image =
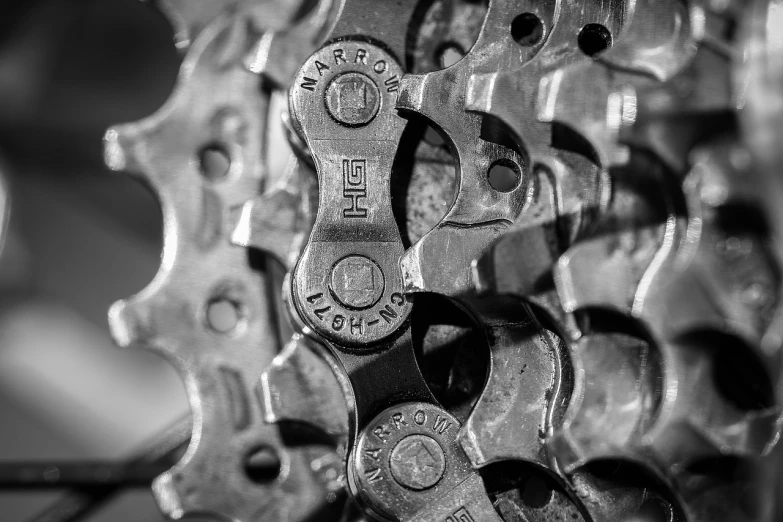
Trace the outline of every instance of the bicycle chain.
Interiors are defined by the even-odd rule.
[[[107,160],[112,169],[142,172],[160,195],[166,224],[161,272],[144,292],[111,308],[112,333],[119,344],[143,343],[169,357],[185,376],[195,420],[193,442],[184,459],[153,486],[161,507],[171,518],[205,512],[235,520],[381,520],[424,521],[653,520],[657,521],[764,520],[762,490],[757,503],[739,501],[759,480],[749,471],[779,436],[780,242],[776,240],[779,184],[772,176],[781,159],[745,136],[759,119],[770,134],[780,137],[777,110],[767,114],[751,99],[738,127],[735,95],[748,85],[769,98],[781,96],[762,22],[774,15],[767,2],[711,2],[706,0],[489,2],[485,9],[473,2],[322,0],[318,2],[227,2],[208,6],[165,3],[187,53],[176,92],[156,116],[132,126],[113,128],[106,135]],[[453,303],[467,318],[488,356],[486,379],[477,383],[469,362],[453,360],[445,390],[421,366],[460,338],[452,327],[423,342],[414,329],[433,293]],[[266,191],[265,140],[270,89],[289,89],[288,133],[296,155],[276,186]],[[262,251],[288,271],[277,310],[290,318],[296,332],[281,351],[274,313],[273,270],[250,262],[245,248]],[[216,143],[227,149],[231,167],[219,180],[198,171],[197,151]],[[259,449],[270,449],[281,461],[279,475],[253,483],[246,464]],[[237,324],[223,332],[209,328],[208,307],[227,300],[239,314]],[[445,409],[448,390],[470,388],[468,409]],[[495,165],[509,168],[515,179],[500,191],[489,175]],[[730,50],[747,47],[753,51],[747,70],[732,65]],[[441,62],[447,50],[463,55],[452,66]],[[482,14],[483,24],[461,19],[453,13]],[[442,139],[457,162],[440,151]],[[420,131],[430,124],[441,138]]]

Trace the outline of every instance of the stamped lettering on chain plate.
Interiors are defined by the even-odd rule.
[[[474,522],[474,520],[466,508],[462,507],[451,515],[446,518],[444,522]]]
[[[343,197],[348,200],[349,207],[343,209],[343,216],[346,218],[366,218],[368,214],[368,210],[361,200],[367,198],[366,159],[344,159],[342,163],[343,179]]]
[[[334,67],[340,68],[344,66],[352,66],[361,65],[368,66],[373,72],[382,77],[381,79],[387,92],[399,92],[400,77],[392,72],[388,77],[382,78],[390,68],[386,60],[373,58],[367,49],[359,48],[353,53],[347,52],[343,49],[333,49],[333,56],[334,60],[327,60],[328,64],[318,60],[313,61],[314,69],[310,71],[309,76],[304,76],[300,84],[301,88],[314,93],[318,81]]]

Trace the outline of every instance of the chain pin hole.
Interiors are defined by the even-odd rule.
[[[536,15],[529,12],[525,12],[515,17],[512,22],[510,29],[512,38],[521,46],[526,47],[531,47],[541,42],[544,36],[545,28],[542,20]]]

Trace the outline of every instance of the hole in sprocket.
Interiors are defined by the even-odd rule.
[[[583,27],[578,36],[578,45],[581,51],[586,55],[591,57],[595,57],[610,48],[612,44],[612,36],[609,30],[601,24],[591,23]]]
[[[544,33],[544,25],[541,19],[536,15],[527,11],[515,17],[511,24],[511,34],[514,39],[520,46],[527,47],[531,47],[537,44],[543,39]]]
[[[282,469],[282,465],[280,457],[275,449],[269,446],[263,446],[255,447],[247,456],[244,465],[244,470],[248,479],[257,484],[266,484],[273,481],[278,478]]]

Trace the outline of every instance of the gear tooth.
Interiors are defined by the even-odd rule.
[[[635,99],[634,91],[616,87],[611,76],[611,72],[602,65],[594,63],[580,63],[548,74],[541,79],[536,107],[538,121],[549,123],[559,123],[567,126],[575,131],[589,142],[597,157],[601,166],[606,168],[627,163],[629,156],[627,148],[619,143],[619,133],[622,128],[631,124],[635,115]],[[584,85],[591,85],[590,94],[586,102]]]
[[[750,441],[751,450],[750,455],[767,456],[777,443],[780,435],[781,425],[781,421],[783,418],[783,411],[777,406],[758,413],[749,422],[747,439]],[[759,437],[754,436],[755,433],[762,433]]]
[[[559,303],[553,297],[554,288],[546,284],[551,279],[552,267],[557,260],[558,250],[552,246],[560,242],[554,224],[557,220],[554,188],[548,176],[541,174],[535,180],[535,195],[532,199],[527,210],[531,218],[501,234],[484,251],[475,264],[474,273],[474,283],[498,294],[516,295],[529,301],[546,310],[552,318],[565,319]],[[508,267],[524,266],[526,270],[513,270]],[[564,330],[569,330],[565,322],[561,321]]]
[[[136,128],[134,124],[127,124],[110,127],[105,133],[103,139],[104,151],[104,162],[112,171],[128,171],[138,173],[140,169],[136,156],[135,148],[137,147]]]
[[[536,110],[537,119],[542,122],[550,123],[555,121],[558,95],[564,74],[561,68],[541,77],[537,93]]]
[[[261,76],[273,84],[281,88],[285,88],[290,85],[300,64],[306,60],[307,56],[302,50],[301,42],[302,37],[299,31],[294,30],[283,32],[268,32],[258,41],[251,52],[244,60],[244,65],[248,70]]]
[[[328,24],[335,16],[342,2],[332,0],[319,0],[305,17],[299,20],[291,27],[283,30],[266,32],[256,43],[243,61],[245,67],[250,71],[260,75],[281,88],[288,88],[301,65],[305,62],[311,51],[311,47],[315,47],[319,43],[322,28]],[[313,45],[302,45],[304,41]]]
[[[625,29],[626,34],[636,35],[636,38],[621,39],[608,51],[601,56],[602,61],[622,70],[637,71],[653,77],[660,82],[668,81],[690,63],[696,51],[695,40],[699,38],[704,16],[702,2],[692,2],[681,0],[663,0],[655,3],[641,3],[635,6],[633,14]],[[661,12],[667,13],[675,23],[669,27],[677,32],[668,34],[666,41],[662,42],[661,36],[654,38],[648,43],[644,42],[645,29],[661,23]]]
[[[483,266],[485,276],[492,276],[484,281],[499,293],[512,294],[527,298],[532,298],[549,290],[540,283],[551,271],[551,267],[556,258],[549,257],[550,251],[549,244],[556,238],[545,226],[533,225],[523,228],[516,228],[498,237],[479,259],[477,266]],[[515,264],[526,266],[525,272],[518,272],[507,269]]]
[[[669,478],[659,473],[646,462],[633,459],[629,461],[612,462],[609,467],[607,462],[591,462],[570,472],[568,477],[581,504],[593,522],[642,521],[654,521],[683,522],[692,518],[686,515],[679,504],[679,498],[671,493],[674,486]]]
[[[396,104],[397,110],[407,110],[421,113],[425,108],[425,90],[428,82],[426,81],[432,76],[425,74],[426,75],[407,74],[401,80],[399,89],[400,89]]]
[[[485,294],[495,291],[494,281],[496,276],[495,260],[493,247],[490,247],[481,257],[473,261],[471,265],[472,281],[475,288],[478,293]],[[505,236],[501,236],[500,241]]]
[[[511,23],[517,13],[510,5],[489,3],[482,27],[475,44],[461,60],[446,68],[423,74],[408,74],[401,79],[396,107],[403,116],[411,112],[424,116],[449,139],[451,147],[459,158],[458,191],[453,203],[442,220],[413,246],[407,257],[404,272],[407,286],[412,291],[424,290],[456,298],[474,292],[470,263],[482,254],[492,241],[510,226],[521,211],[527,195],[526,161],[498,127],[497,137],[489,138],[483,135],[484,120],[480,115],[464,110],[464,92],[476,67],[488,68],[516,62],[529,52],[515,44],[490,33],[494,27]],[[499,166],[512,170],[518,178],[493,187],[493,169]],[[455,104],[461,105],[456,111],[449,108]]]
[[[290,507],[303,519],[319,509],[325,484],[309,467],[312,459],[333,451],[325,447],[285,447],[276,428],[267,425],[257,416],[250,379],[254,372],[247,372],[219,362],[211,366],[199,362],[188,382],[194,421],[191,443],[182,459],[155,483],[155,495],[163,511],[171,516],[212,515],[220,518],[248,522],[261,513],[265,519],[275,520],[279,509]],[[261,457],[256,467],[265,476],[254,479],[251,472],[252,456],[257,453]],[[281,489],[297,499],[281,502]],[[220,477],[220,487],[216,484],[215,477]]]
[[[480,318],[490,344],[492,362],[485,389],[460,432],[459,440],[474,467],[479,468],[489,463],[507,460],[525,461],[545,466],[547,462],[544,442],[551,434],[555,415],[553,411],[565,392],[554,384],[560,371],[556,362],[561,359],[562,344],[540,331],[536,322],[520,327],[519,317],[525,317],[525,310],[520,307],[508,306],[501,317],[484,313]]]
[[[599,307],[617,310],[629,313],[632,308],[640,278],[644,273],[630,256],[634,253],[623,250],[629,244],[620,240],[615,236],[609,236],[583,241],[573,246],[557,260],[554,270],[555,284],[564,310],[569,313],[589,307]],[[596,285],[594,281],[612,281],[611,284]]]
[[[301,196],[292,192],[287,188],[279,188],[248,201],[242,206],[238,217],[231,226],[232,232],[231,240],[234,244],[259,249],[272,255],[289,269],[293,266],[291,262],[293,249],[298,254],[299,237],[303,232],[302,228],[305,218],[300,210],[301,204]]]
[[[253,73],[262,75],[266,73],[267,68],[270,64],[269,59],[270,50],[276,37],[275,33],[269,32],[263,35],[253,46],[250,52],[244,59],[243,63],[246,69]]]
[[[492,113],[492,97],[494,90],[495,79],[497,75],[493,73],[485,73],[483,74],[473,74],[468,81],[466,93],[465,109],[469,111],[490,114]]]
[[[631,441],[626,445],[617,445],[604,441],[598,444],[585,444],[586,441],[577,439],[577,434],[572,433],[567,429],[556,429],[551,437],[547,441],[547,450],[550,457],[554,459],[559,470],[567,476],[572,475],[582,468],[592,463],[612,461],[621,462],[633,462],[642,464],[650,469],[657,470],[657,464],[636,440]]]
[[[639,442],[657,416],[663,398],[657,390],[661,369],[656,352],[646,341],[623,334],[588,334],[580,339],[574,352],[578,358],[582,369],[583,393],[575,410],[556,434],[551,446],[558,460],[568,469],[596,460],[636,455]],[[605,378],[608,373],[612,379]]]
[[[253,225],[255,210],[258,204],[258,197],[248,201],[241,206],[239,212],[234,214],[235,218],[230,228],[232,230],[231,237],[232,244],[240,246],[249,247],[262,248],[258,241],[257,243]]]
[[[547,441],[547,450],[564,474],[569,474],[582,465],[588,460],[581,448],[575,443],[568,430],[561,426],[555,429],[552,435]]]
[[[703,341],[697,345],[690,344],[683,339],[670,347],[669,365],[672,370],[671,379],[676,380],[676,387],[669,387],[668,404],[642,441],[644,446],[650,449],[667,470],[683,470],[696,460],[721,456],[744,457],[760,457],[777,434],[778,407],[758,410],[742,410],[719,391],[714,375],[715,356],[713,343]]]
[[[472,413],[461,429],[458,435],[458,441],[465,454],[473,467],[478,468],[491,462],[490,458],[484,453],[485,441],[479,437],[479,432],[476,428]]]
[[[645,451],[654,455],[658,467],[668,473],[676,476],[693,463],[702,459],[715,458],[723,454],[732,455],[732,450],[727,447],[721,447],[715,433],[686,419],[679,419],[664,423],[653,432],[644,437],[640,444],[640,451]]]
[[[274,29],[293,14],[288,7],[296,4],[292,2],[253,2],[245,0],[224,0],[218,1],[196,2],[185,0],[166,0],[154,2],[174,29],[174,42],[178,50],[185,52],[197,41],[200,34],[209,28],[211,22],[226,13],[236,19],[247,18],[252,29],[256,30],[259,25],[266,29]]]
[[[335,375],[336,365],[331,365],[322,357],[317,355],[305,336],[295,335],[262,376],[261,383],[258,389],[267,422],[292,421],[309,424],[317,427],[343,444],[348,438],[348,409],[343,388]]]
[[[473,272],[471,265],[508,226],[506,222],[469,227],[450,226],[449,223],[443,222],[426,234],[403,255],[401,262],[403,277],[406,287],[406,292],[433,292],[452,297],[465,295],[474,291]],[[452,259],[460,261],[443,265],[443,259]]]
[[[127,300],[121,300],[116,302],[110,307],[108,315],[111,336],[116,344],[121,347],[126,347],[135,343],[143,343],[148,340],[147,330],[148,326],[144,318],[147,314],[142,312],[145,308],[132,298]]]
[[[423,246],[421,241],[414,245],[404,253],[400,260],[400,264],[404,285],[404,289],[405,293],[414,293],[427,291],[424,279],[421,262],[421,255],[420,251]]]
[[[188,458],[182,460],[172,468],[155,479],[153,483],[152,490],[159,507],[163,514],[174,520],[178,520],[190,515],[197,514],[216,513],[209,509],[209,505],[201,505],[200,496],[202,486],[200,474],[191,471],[193,461],[198,458],[200,443],[195,452],[188,449]]]
[[[157,477],[154,481],[152,487],[153,493],[159,508],[164,515],[173,520],[179,520],[186,514],[182,507],[179,494],[175,486],[173,477],[176,471],[168,471]]]

